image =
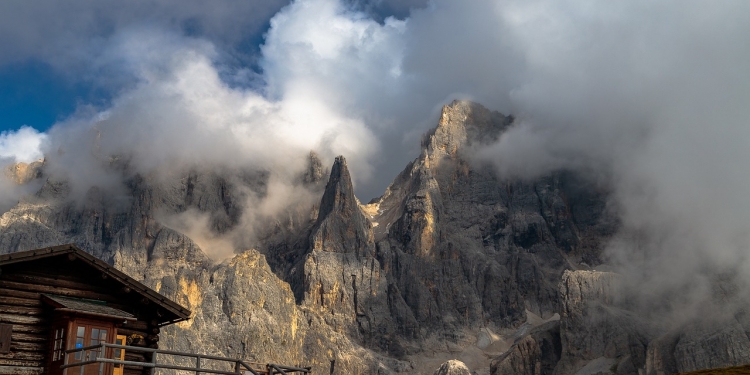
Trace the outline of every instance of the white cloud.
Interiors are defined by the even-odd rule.
[[[340,113],[314,90],[296,89],[286,93],[274,102],[251,90],[232,88],[222,81],[212,59],[212,49],[201,43],[169,37],[153,37],[144,42],[141,33],[131,33],[104,56],[122,56],[122,60],[136,62],[132,69],[139,74],[140,83],[113,100],[112,106],[103,111],[85,112],[55,125],[50,131],[50,151],[63,150],[62,154],[49,160],[50,171],[70,180],[74,190],[82,192],[97,181],[97,175],[110,175],[102,165],[112,157],[126,158],[135,170],[145,174],[164,168],[183,169],[198,165],[209,166],[221,165],[251,167],[275,171],[288,177],[300,171],[310,150],[315,150],[328,159],[340,154],[347,154],[360,172],[358,177],[366,178],[369,170],[368,161],[377,147],[377,141],[361,120]],[[162,50],[170,53],[149,55],[139,60],[144,51]],[[137,48],[133,48],[132,38],[138,38]],[[74,166],[88,165],[85,170]]]
[[[43,144],[47,138],[46,134],[39,132],[33,128],[27,126],[23,126],[15,131],[3,131],[0,135],[0,159],[8,159],[14,162],[24,162],[29,163],[41,159],[43,156],[41,149]]]

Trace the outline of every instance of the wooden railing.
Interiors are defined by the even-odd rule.
[[[97,345],[65,350],[65,357],[64,364],[59,367],[63,370],[63,375],[76,375],[75,367],[80,367],[79,374],[83,375],[85,366],[99,364],[98,375],[104,375],[106,364],[126,366],[137,366],[143,368],[150,368],[150,374],[154,375],[157,369],[167,369],[193,372],[197,375],[205,374],[228,375],[273,375],[278,374],[282,375],[299,373],[304,374],[312,373],[310,367],[297,367],[274,364],[267,364],[263,365],[255,363],[250,364],[241,360],[222,357],[163,350],[106,343],[102,343]],[[107,348],[136,352],[151,353],[151,360],[148,362],[119,360],[119,359],[107,358]],[[192,358],[196,361],[194,367],[188,366],[180,366],[172,364],[157,362],[157,356],[166,356]],[[201,367],[202,360],[221,362],[233,364],[233,371]],[[74,353],[81,353],[80,360],[75,360]]]

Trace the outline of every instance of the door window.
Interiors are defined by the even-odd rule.
[[[63,359],[65,328],[61,327],[57,327],[54,332],[53,345],[53,356],[52,360],[57,361]]]
[[[100,323],[83,321],[77,320],[73,325],[74,329],[71,331],[76,335],[72,338],[73,348],[79,348],[87,347],[109,342],[111,338],[112,326],[105,326]],[[74,358],[78,361],[85,361],[94,360],[98,357],[107,357],[106,353],[101,353],[101,347],[88,349],[84,352],[76,352]],[[99,363],[84,365],[84,375],[94,375],[98,374]],[[111,365],[106,365],[105,368],[112,369]],[[111,353],[109,348],[107,352]]]
[[[85,326],[77,326],[76,331],[75,348],[78,349],[84,347],[86,328]],[[82,356],[82,352],[76,352],[75,357],[76,360],[81,360]]]
[[[89,338],[87,346],[98,345],[102,343],[102,342],[106,342],[107,334],[107,329],[95,328],[91,328],[91,332]],[[89,352],[89,359],[92,360],[99,356],[101,352],[101,348],[94,349]]]

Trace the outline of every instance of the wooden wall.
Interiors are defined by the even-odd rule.
[[[118,328],[118,335],[123,335],[128,336],[128,340],[127,345],[132,346],[151,348],[158,348],[158,339],[159,328],[149,322],[139,321],[134,322],[130,322],[125,326]],[[137,352],[131,351],[125,351],[125,360],[130,361],[138,361],[151,362],[151,357],[150,353]],[[145,375],[150,374],[149,369],[136,366],[126,366],[124,370],[124,375]]]
[[[12,283],[8,284],[6,280],[6,275],[1,275],[0,280],[0,323],[12,324],[11,346],[10,353],[0,354],[0,374],[13,375],[34,375],[46,372],[46,364],[51,318],[41,304],[39,292],[24,290],[23,286]]]

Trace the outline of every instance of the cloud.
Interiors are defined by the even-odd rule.
[[[63,3],[46,1],[42,6],[23,1],[11,0],[0,3],[0,46],[4,47],[0,58],[0,64],[36,59],[43,60],[60,67],[84,66],[91,55],[107,47],[109,39],[123,29],[134,27],[156,27],[177,33],[210,39],[225,48],[236,47],[242,43],[258,41],[265,25],[271,16],[288,3],[288,0],[276,0],[220,1],[209,3],[197,0],[140,0],[123,3],[115,0],[92,1],[88,0],[74,0]]]
[[[161,170],[185,170],[196,166],[211,167],[220,166],[253,168],[272,171],[290,180],[304,168],[308,153],[313,149],[330,160],[337,154],[348,154],[364,179],[368,176],[368,161],[378,145],[370,130],[356,117],[342,115],[311,87],[302,85],[285,91],[277,100],[270,100],[255,91],[231,87],[222,80],[213,59],[213,45],[205,41],[165,34],[129,32],[117,38],[119,42],[103,54],[103,58],[119,60],[138,76],[138,83],[114,99],[111,106],[103,110],[83,110],[69,119],[55,125],[50,131],[48,170],[56,177],[69,180],[73,190],[82,195],[91,185],[100,185],[102,180],[117,179],[109,166],[114,157],[124,160],[135,172],[146,174]]]
[[[27,126],[23,126],[15,131],[4,131],[0,133],[0,187],[0,212],[5,212],[18,202],[19,197],[32,192],[39,188],[39,183],[20,185],[18,180],[24,180],[28,171],[28,164],[40,160],[43,156],[42,150],[48,139],[47,135]]]
[[[742,40],[750,31],[744,16],[748,3],[730,2],[708,6],[699,2],[620,2],[601,4],[582,2],[559,3],[542,1],[514,4],[503,12],[519,51],[523,52],[525,62],[521,84],[511,90],[511,104],[522,120],[495,144],[481,152],[483,158],[493,160],[502,176],[532,178],[554,170],[570,169],[584,172],[607,183],[613,191],[613,202],[620,212],[623,228],[606,253],[634,281],[634,291],[652,290],[653,301],[664,301],[665,296],[680,295],[685,305],[695,306],[710,300],[717,274],[736,274],[735,282],[747,283],[750,269],[747,253],[750,248],[750,207],[745,198],[750,191],[750,166],[742,161],[750,158],[749,108],[741,103],[750,98],[750,78],[745,67],[750,51]]]
[[[4,131],[0,133],[0,160],[5,159],[14,162],[22,162],[29,163],[41,159],[43,155],[41,150],[43,143],[47,140],[47,135],[27,126],[23,126],[15,131]]]
[[[404,31],[404,22],[390,19],[381,25],[336,1],[297,1],[274,17],[262,48],[263,87],[233,86],[224,79],[225,55],[212,40],[182,35],[154,27],[123,28],[109,38],[110,44],[93,57],[91,65],[102,71],[116,69],[135,79],[112,102],[109,108],[82,108],[76,115],[52,127],[49,151],[63,156],[50,159],[50,171],[73,182],[75,191],[83,192],[101,176],[112,175],[103,165],[112,157],[127,158],[130,165],[143,174],[162,166],[177,168],[193,165],[248,165],[290,175],[300,170],[309,151],[315,150],[327,161],[340,154],[346,155],[357,185],[372,184],[376,157],[384,138],[379,135],[386,125],[379,126],[377,120],[390,118],[378,114],[378,110],[395,99],[391,98],[379,106],[361,106],[383,91],[398,88],[400,57],[399,35]],[[77,164],[87,158],[85,171],[68,166]]]

